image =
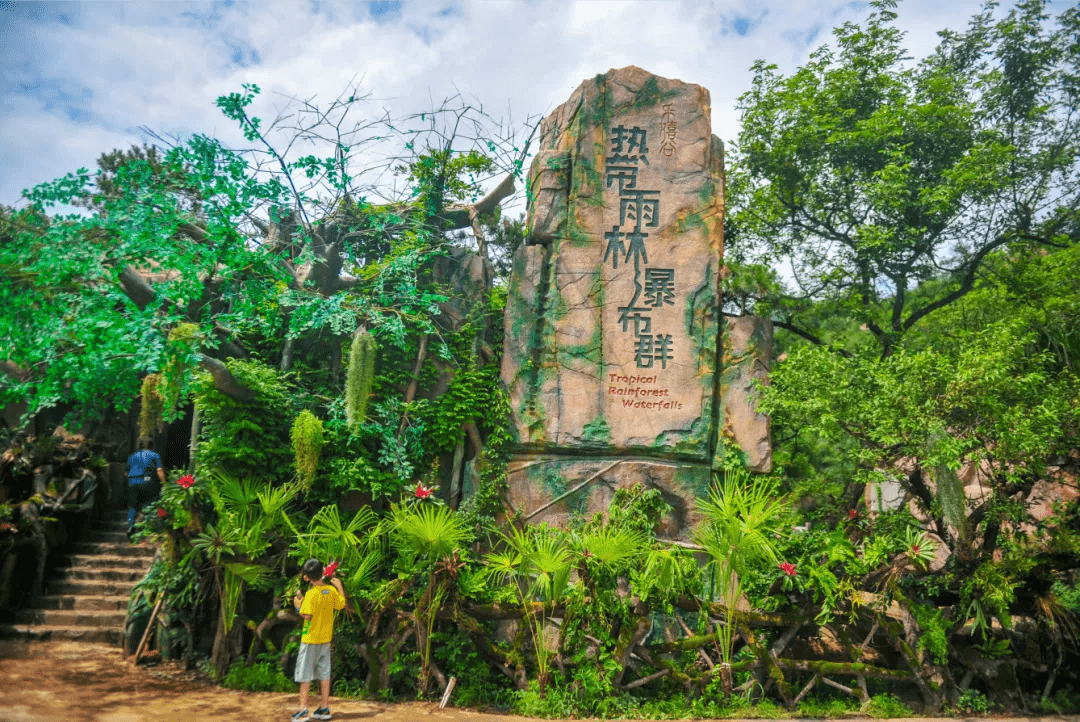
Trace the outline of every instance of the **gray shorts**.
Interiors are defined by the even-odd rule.
[[[331,644],[329,643],[315,644],[301,643],[294,674],[294,681],[298,683],[304,683],[316,680],[329,680],[331,668]]]

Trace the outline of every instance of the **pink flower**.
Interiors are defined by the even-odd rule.
[[[185,475],[178,478],[177,482],[182,488],[186,489],[191,487],[194,483],[194,479],[193,475]]]
[[[163,508],[159,508],[157,512],[157,514],[159,518],[163,518],[167,516],[167,511]]]
[[[418,483],[414,493],[416,498],[423,499],[429,497],[433,492],[433,488],[426,488],[422,486],[422,484]]]
[[[779,565],[779,567],[786,575],[791,576],[796,576],[796,565],[791,563],[785,562]]]

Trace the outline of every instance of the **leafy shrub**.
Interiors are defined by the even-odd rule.
[[[801,716],[813,718],[836,718],[843,717],[849,713],[857,710],[857,706],[852,699],[833,698],[829,699],[808,698],[801,701],[797,707],[797,713]]]
[[[861,711],[870,717],[887,719],[892,718],[909,717],[913,715],[913,711],[899,700],[895,695],[884,693],[875,695],[863,705]]]
[[[1051,697],[1044,698],[1040,700],[1036,707],[1036,711],[1043,714],[1054,714],[1058,715],[1067,714],[1074,714],[1080,711],[1080,696],[1070,686],[1064,689],[1060,689]]]
[[[230,668],[222,681],[223,686],[233,689],[258,692],[295,692],[296,684],[282,673],[279,665],[274,661],[261,661],[248,666],[241,661],[237,661]]]
[[[990,703],[982,692],[974,689],[966,689],[961,692],[955,705],[952,709],[953,715],[961,715],[984,714],[988,713],[990,709]]]

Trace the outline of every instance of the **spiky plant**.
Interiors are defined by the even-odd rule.
[[[445,562],[448,558],[457,557],[461,548],[469,540],[470,532],[464,525],[461,517],[448,507],[435,505],[429,502],[406,507],[393,506],[391,541],[401,556],[411,561],[426,559],[428,567],[428,584],[417,603],[414,615],[418,650],[421,657],[421,666],[418,677],[418,692],[423,695],[429,685],[432,671],[431,633],[434,627],[436,615],[449,593],[452,582],[451,575],[438,573],[456,566]]]
[[[537,663],[540,692],[544,693],[549,674],[551,652],[546,645],[544,637],[548,615],[544,604],[556,602],[564,596],[569,582],[575,556],[565,534],[551,528],[530,526],[523,530],[513,527],[508,534],[502,535],[503,549],[489,554],[486,559],[490,576],[498,582],[512,584],[525,611]]]
[[[708,500],[698,500],[698,507],[705,517],[694,533],[695,541],[704,548],[709,557],[706,568],[711,580],[712,594],[725,606],[725,617],[717,631],[724,663],[730,664],[737,626],[737,609],[742,590],[742,579],[755,566],[777,564],[779,560],[776,541],[781,535],[780,523],[788,507],[786,500],[777,497],[774,481],[766,477],[752,476],[747,470],[728,470],[724,477],[712,488]]]
[[[346,383],[346,416],[349,426],[354,429],[365,421],[367,407],[371,392],[374,376],[376,345],[373,335],[366,331],[362,331],[354,335],[351,345]]]

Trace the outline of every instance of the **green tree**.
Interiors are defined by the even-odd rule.
[[[1069,6],[1050,23],[1043,0],[1026,0],[995,21],[992,7],[973,18],[966,32],[944,32],[936,52],[914,64],[903,49],[903,33],[893,25],[895,3],[881,0],[863,27],[850,22],[835,30],[836,46],[816,49],[808,63],[788,77],[762,61],[755,63],[752,89],[741,97],[742,127],[734,156],[730,253],[735,271],[730,283],[743,308],[773,317],[775,324],[810,341],[849,347],[859,342],[814,311],[815,302],[828,301],[828,314],[865,327],[883,358],[893,352],[901,338],[921,320],[970,293],[994,250],[1030,244],[1057,248],[1080,235],[1080,119],[1074,111],[1080,96],[1080,48],[1074,40],[1080,29],[1080,10]],[[790,268],[790,282],[743,266],[755,264]]]

